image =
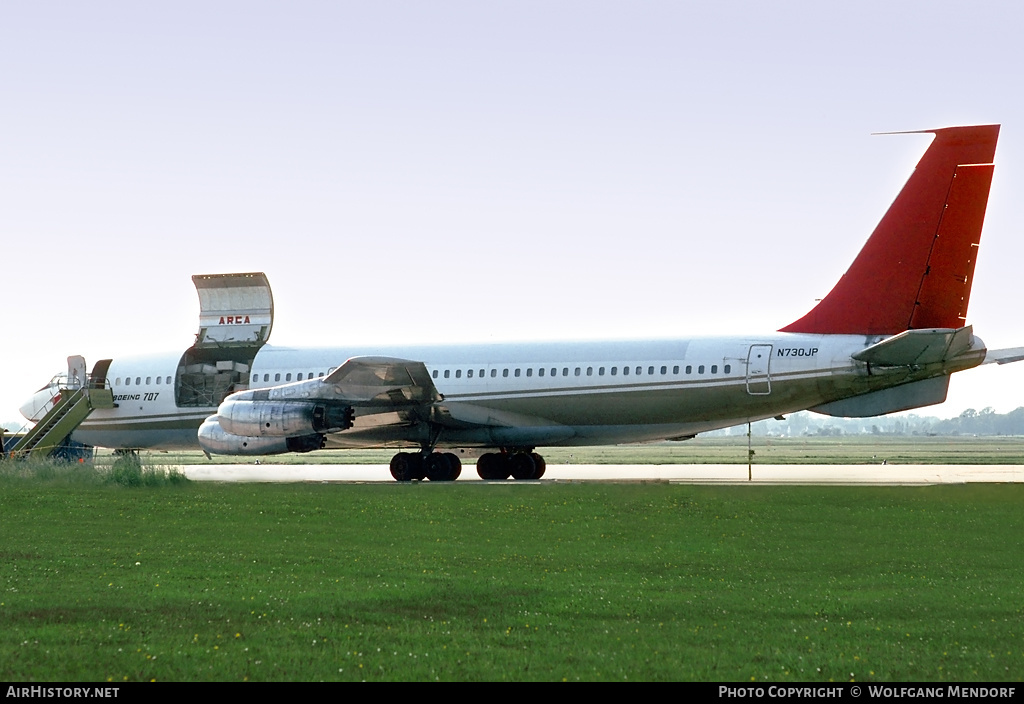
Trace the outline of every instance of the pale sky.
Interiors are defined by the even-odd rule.
[[[19,404],[78,353],[89,360],[187,348],[197,328],[198,302],[190,277],[198,273],[265,271],[273,287],[277,313],[272,343],[287,345],[696,335],[772,331],[803,315],[844,272],[928,145],[926,135],[874,136],[870,133],[1001,122],[996,168],[969,314],[977,334],[992,348],[1024,345],[1020,295],[1024,252],[1024,42],[1024,4],[1013,2],[527,2],[511,2],[45,2],[0,4],[0,288],[3,328],[0,421],[16,418]],[[957,374],[947,403],[920,412],[946,417],[989,405],[1004,413],[1024,404],[1024,363]]]

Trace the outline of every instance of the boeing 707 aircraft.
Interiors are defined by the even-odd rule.
[[[159,356],[100,360],[89,375],[90,385],[113,390],[115,408],[95,409],[73,433],[75,442],[120,449],[202,449],[208,454],[255,456],[333,448],[402,447],[390,463],[395,480],[456,480],[462,467],[454,448],[483,450],[476,469],[484,479],[539,479],[546,464],[537,447],[612,444],[690,438],[699,433],[806,409],[833,416],[874,416],[943,402],[951,374],[989,361],[1008,362],[1024,357],[1021,349],[990,352],[965,321],[991,179],[999,125],[930,129],[935,139],[845,275],[809,313],[772,334],[654,340],[347,348],[299,349],[267,345],[273,322],[273,299],[266,277],[260,273],[194,276],[202,310],[196,343],[187,350]],[[45,388],[23,411],[36,419],[50,396]]]

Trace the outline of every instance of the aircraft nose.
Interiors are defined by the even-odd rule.
[[[32,422],[38,422],[53,406],[59,399],[59,386],[56,382],[52,382],[34,393],[25,403],[20,406],[19,410],[23,417]]]

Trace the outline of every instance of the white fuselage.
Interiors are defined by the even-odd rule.
[[[423,362],[443,400],[436,405],[446,419],[437,446],[531,446],[607,444],[677,438],[802,409],[935,374],[899,370],[900,378],[874,372],[850,356],[881,338],[858,335],[818,335],[775,333],[761,336],[589,342],[549,342],[380,348],[293,348],[265,345],[257,352],[238,389],[261,389],[325,376],[351,357],[385,354]],[[74,432],[74,440],[90,445],[119,448],[198,449],[196,431],[205,418],[217,412],[217,405],[180,406],[175,397],[181,374],[181,353],[156,356],[113,359],[106,376],[118,407],[97,410]],[[370,415],[359,418],[352,429],[328,435],[327,447],[404,446],[422,444],[425,424],[403,423]]]

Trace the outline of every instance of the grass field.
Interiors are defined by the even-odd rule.
[[[971,485],[900,488],[775,487],[526,483],[520,484],[240,485],[162,481],[134,488],[107,482],[102,472],[79,469],[74,475],[59,469],[0,473],[0,680],[31,680],[758,680],[1009,680],[1024,676],[1023,486]]]

